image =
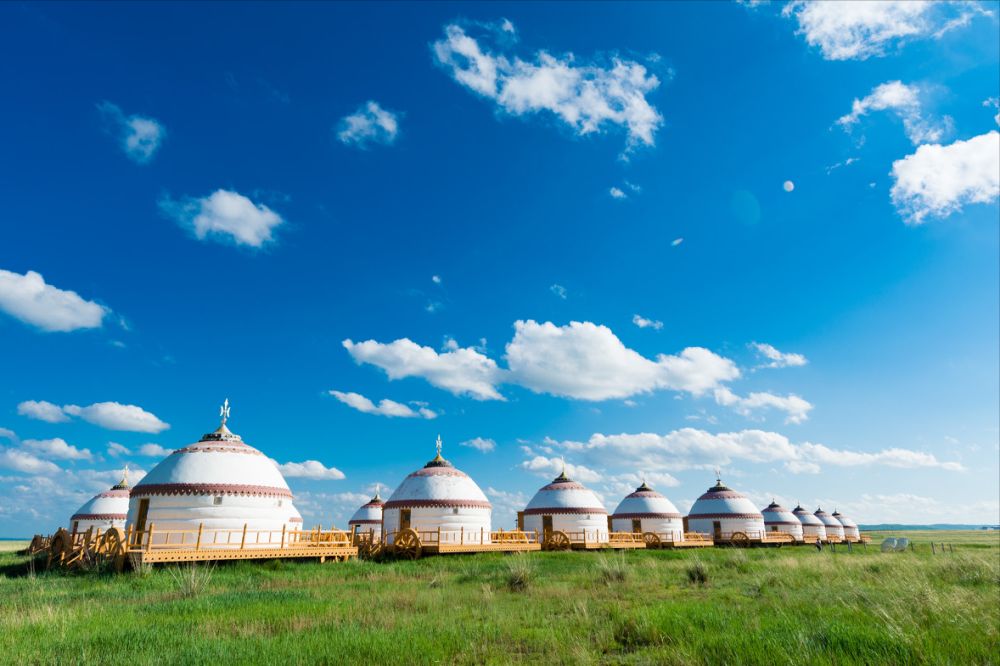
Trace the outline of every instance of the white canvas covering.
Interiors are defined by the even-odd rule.
[[[860,531],[858,525],[853,521],[842,514],[835,510],[831,516],[843,525],[845,537],[851,539],[860,539]]]
[[[121,481],[110,489],[95,496],[86,502],[70,517],[69,531],[83,533],[92,527],[96,530],[106,531],[112,527],[125,528],[129,502],[129,494],[130,486],[127,481],[127,468]]]
[[[827,537],[825,525],[822,521],[800,505],[795,508],[792,513],[802,523],[803,535],[816,536],[821,541],[825,541]]]
[[[752,539],[761,538],[765,529],[763,517],[750,500],[740,493],[723,485],[721,480],[695,501],[688,516],[688,531],[707,534],[716,538],[729,539],[733,533],[742,532]]]
[[[594,493],[581,484],[571,480],[564,472],[551,483],[541,488],[529,502],[523,513],[524,532],[537,532],[539,542],[544,542],[546,517],[552,520],[551,530],[565,532],[571,541],[598,543],[605,543],[609,541],[608,532],[607,511]]]
[[[653,532],[663,540],[678,542],[683,540],[683,518],[671,501],[648,486],[644,481],[634,492],[626,496],[611,515],[613,532],[634,532],[637,520],[640,533]]]
[[[765,529],[769,532],[784,532],[789,534],[797,541],[803,541],[803,527],[801,521],[789,510],[779,505],[775,500],[770,505],[761,511],[765,525]]]
[[[828,539],[834,537],[843,540],[845,536],[843,525],[835,518],[831,515],[818,508],[814,515],[822,522],[825,528]]]
[[[375,496],[357,510],[348,523],[348,525],[351,529],[355,529],[359,532],[367,532],[372,529],[377,534],[381,533],[383,518],[383,508],[385,501],[379,496],[379,492],[377,489]]]

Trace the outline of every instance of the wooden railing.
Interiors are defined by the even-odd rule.
[[[509,530],[488,531],[483,528],[479,530],[467,530],[463,528],[459,530],[443,530],[439,527],[434,530],[419,530],[412,528],[408,528],[417,534],[423,546],[456,545],[481,545],[493,543],[534,543],[537,539],[537,534],[533,532],[525,532],[517,530]],[[382,535],[382,541],[388,545],[394,544],[397,533],[403,531],[395,529]]]
[[[716,533],[715,540],[720,541],[729,541],[733,539],[735,534],[743,534],[752,541],[776,540],[789,541],[794,541],[795,539],[791,533],[782,531],[750,530],[735,530],[730,532],[726,532]]]
[[[197,530],[155,530],[155,524],[151,524],[147,530],[140,531],[130,528],[125,531],[129,551],[149,551],[155,549],[192,549],[196,550],[217,548],[238,549],[268,547],[272,548],[305,547],[326,548],[352,546],[351,534],[342,530],[322,530],[321,526],[309,531],[289,530],[284,525],[281,530],[249,530],[246,523],[241,530],[205,530],[202,523]]]
[[[644,539],[642,533],[635,533],[622,531],[620,532],[613,532],[609,533],[609,544],[635,544],[644,543]]]

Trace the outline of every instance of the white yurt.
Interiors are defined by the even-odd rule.
[[[564,532],[571,542],[607,543],[609,541],[607,511],[594,493],[581,484],[569,478],[564,471],[551,483],[541,488],[529,502],[523,512],[523,528],[525,532],[537,532],[539,542],[544,543],[547,535],[553,532]]]
[[[140,531],[154,529],[153,544],[164,543],[166,530],[191,530],[184,537],[185,543],[195,543],[200,525],[206,533],[201,542],[202,547],[222,546],[241,543],[244,526],[247,530],[246,548],[280,543],[282,530],[298,530],[302,528],[301,516],[293,505],[293,496],[281,473],[267,456],[243,442],[241,437],[232,433],[225,425],[229,410],[228,399],[222,411],[223,423],[217,430],[202,437],[200,441],[174,451],[152,469],[131,491],[127,522]],[[170,544],[181,543],[182,534],[170,535]],[[232,535],[218,531],[233,531]]]
[[[368,502],[358,509],[348,523],[349,528],[353,530],[356,528],[358,532],[367,532],[373,529],[375,534],[380,534],[383,522],[383,508],[385,501],[379,496],[379,489],[377,489],[374,497]]]
[[[407,529],[415,530],[422,541],[438,538],[427,534],[440,532],[442,542],[490,543],[491,517],[491,504],[476,483],[466,474],[441,457],[440,436],[437,441],[437,456],[422,468],[408,475],[382,506],[382,521],[385,543],[390,545],[394,543],[394,533]]]
[[[82,505],[70,518],[70,532],[86,532],[89,528],[100,529],[104,532],[111,527],[125,528],[129,504],[130,486],[127,481],[128,469],[126,465],[121,481],[109,489],[95,496]]]
[[[683,517],[670,500],[655,491],[643,480],[642,485],[625,497],[615,510],[611,517],[612,531],[619,532],[645,533],[650,532],[657,534],[662,540],[679,542],[683,540]]]
[[[845,536],[843,525],[835,518],[831,515],[823,511],[819,506],[817,510],[814,514],[824,525],[826,531],[827,539],[831,540],[835,539],[839,540],[843,540]]]
[[[803,534],[806,536],[815,536],[821,541],[826,541],[827,537],[825,525],[822,521],[799,504],[792,512],[802,525]]]
[[[842,514],[835,510],[831,516],[841,523],[844,529],[845,538],[852,540],[860,540],[860,531],[858,525],[853,521]]]
[[[687,518],[687,531],[711,534],[714,539],[730,539],[734,533],[742,533],[753,539],[762,538],[765,528],[763,516],[749,499],[742,494],[722,484],[721,480],[695,501]]]
[[[790,534],[795,541],[803,542],[803,527],[801,521],[789,510],[780,505],[772,499],[772,503],[761,511],[765,525],[765,529],[769,532],[784,532]]]

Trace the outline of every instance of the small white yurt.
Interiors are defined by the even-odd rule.
[[[828,540],[844,540],[845,535],[843,525],[835,518],[831,515],[823,511],[819,506],[817,510],[814,514],[824,525]]]
[[[441,456],[440,436],[437,441],[437,456],[422,468],[408,475],[382,506],[382,523],[386,545],[394,544],[394,534],[405,529],[416,530],[421,541],[438,538],[427,535],[440,531],[442,542],[490,543],[491,519],[491,504],[476,483],[465,473],[457,469]]]
[[[853,521],[842,514],[835,510],[831,516],[841,523],[844,529],[845,538],[852,540],[860,540],[860,531],[858,525]]]
[[[765,525],[765,529],[769,532],[784,532],[790,534],[795,541],[803,542],[803,527],[801,521],[789,510],[780,505],[773,499],[771,504],[761,511]]]
[[[661,540],[678,542],[683,540],[683,518],[671,501],[648,486],[644,479],[641,486],[625,497],[615,510],[611,517],[612,531],[619,532],[645,533],[650,532],[655,533]]]
[[[70,532],[85,532],[90,528],[99,529],[103,532],[112,527],[125,528],[129,504],[130,486],[127,481],[128,469],[126,465],[121,481],[108,490],[95,496],[82,505],[70,518]]]
[[[821,541],[826,541],[827,537],[825,525],[822,521],[799,504],[792,512],[802,525],[803,535],[816,537]]]
[[[386,501],[381,498],[377,489],[374,497],[368,502],[358,509],[348,523],[349,528],[358,532],[368,532],[373,529],[375,534],[380,534],[383,522],[383,507]]]
[[[765,528],[763,516],[749,499],[742,494],[722,484],[721,480],[695,501],[687,518],[688,531],[711,534],[715,540],[728,540],[736,533],[742,533],[751,539],[762,539]]]
[[[529,502],[523,512],[523,531],[528,532],[537,532],[539,542],[544,543],[547,536],[553,532],[564,532],[571,542],[609,543],[607,511],[597,496],[583,485],[570,479],[564,471],[551,483],[541,488]]]
[[[240,545],[244,525],[248,532],[246,548],[281,542],[281,532],[302,529],[301,516],[294,506],[292,493],[280,472],[266,455],[243,442],[241,437],[232,433],[225,425],[229,410],[228,399],[222,411],[223,423],[217,430],[202,437],[200,441],[174,451],[152,469],[131,491],[127,521],[140,531],[154,529],[153,544],[163,543],[165,530],[191,530],[184,538],[184,543],[195,543],[200,525],[208,533],[201,541],[202,547]],[[170,535],[170,544],[181,543],[182,534]],[[231,531],[232,536],[220,531]]]

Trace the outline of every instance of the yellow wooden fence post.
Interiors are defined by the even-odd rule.
[[[196,550],[200,550],[203,532],[203,523],[200,523],[198,533],[196,545]]]
[[[247,530],[247,525],[245,522],[244,527],[242,533],[241,546],[241,550],[244,549]]]
[[[287,525],[283,525],[282,528],[281,544],[281,548],[285,548],[286,530]]]
[[[460,544],[463,544],[464,546],[464,526],[461,527],[460,540]]]
[[[154,523],[150,523],[148,534],[148,539],[146,545],[146,552],[149,552],[152,544],[152,540],[154,525]]]

